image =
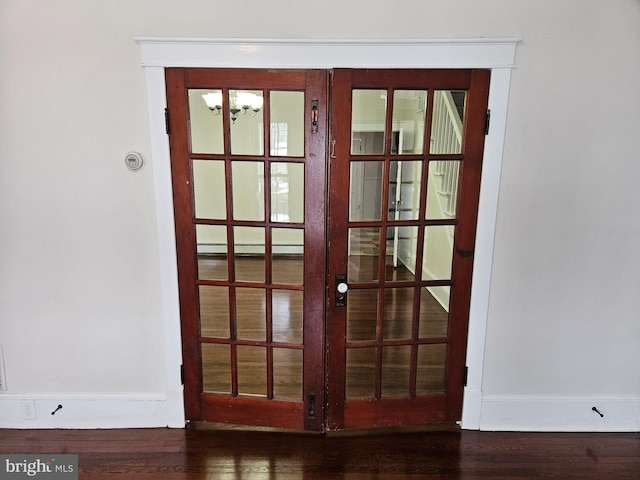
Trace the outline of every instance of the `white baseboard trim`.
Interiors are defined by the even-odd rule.
[[[0,394],[0,428],[27,429],[101,429],[124,428],[151,428],[162,427],[183,428],[185,424],[182,412],[182,392],[170,392],[166,394],[8,394]],[[27,404],[27,410],[33,412],[33,418],[24,418],[23,402]],[[61,409],[56,410],[59,405],[63,405]],[[179,402],[175,401],[179,396]]]
[[[551,432],[635,432],[640,431],[640,396],[599,396],[595,395],[565,396],[523,396],[501,395],[484,395],[482,401],[479,429],[485,431],[528,431]],[[593,410],[593,406],[603,414],[603,418]]]

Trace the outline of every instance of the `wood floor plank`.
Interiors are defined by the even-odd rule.
[[[186,429],[80,430],[0,430],[0,453],[73,453],[79,455],[79,479],[223,479],[346,479],[455,479],[474,480],[561,479],[640,480],[640,433],[519,433],[458,431],[390,432],[352,436],[326,436],[280,432],[190,427]]]

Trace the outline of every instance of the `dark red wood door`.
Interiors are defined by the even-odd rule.
[[[329,274],[327,384],[327,426],[328,430],[449,422],[461,417],[471,279],[489,80],[489,71],[365,70],[338,69],[332,72],[329,250]]]
[[[206,69],[167,69],[166,76],[177,247],[185,382],[185,403],[187,419],[321,431],[324,424],[324,338],[326,245],[325,209],[326,187],[325,160],[328,76],[326,71]]]
[[[318,431],[456,421],[461,414],[471,279],[489,77],[488,71],[458,70],[337,70],[332,71],[232,69],[168,69],[166,73],[185,378],[185,403],[187,419]]]

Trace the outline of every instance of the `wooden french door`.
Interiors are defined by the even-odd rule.
[[[301,429],[315,431],[452,421],[460,418],[472,263],[488,86],[488,71],[316,70],[167,69],[166,76],[184,362],[185,404],[187,419]]]
[[[452,422],[461,418],[472,267],[488,96],[489,71],[385,70],[381,71],[337,69],[332,72],[330,220],[327,386],[327,426],[328,430],[414,424]]]
[[[324,377],[325,232],[327,71],[168,69],[166,75],[183,347],[185,406],[187,419],[320,431],[323,427]]]

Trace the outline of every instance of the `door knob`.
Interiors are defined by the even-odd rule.
[[[336,284],[335,293],[335,306],[342,307],[346,305],[346,292],[348,291],[349,287],[346,281],[346,275],[342,274],[335,275],[335,286]]]

